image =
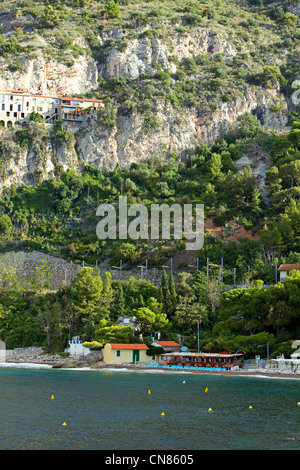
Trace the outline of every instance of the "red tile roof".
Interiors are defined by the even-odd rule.
[[[171,346],[180,346],[178,347],[182,346],[180,344],[173,341],[153,341],[163,347],[166,346],[164,347]]]
[[[148,347],[144,344],[127,344],[109,343],[112,349],[119,349],[138,350],[148,350]]]
[[[21,94],[28,94],[33,97],[47,98],[63,100],[68,100],[84,102],[88,101],[89,102],[103,102],[103,100],[88,98],[65,97],[48,95],[33,94],[26,90],[0,90],[0,94],[2,92],[16,93]]]
[[[283,264],[279,267],[279,271],[291,271],[295,269],[296,270],[300,270],[300,264]]]

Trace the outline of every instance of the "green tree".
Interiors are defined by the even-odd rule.
[[[183,299],[178,304],[177,308],[172,321],[173,329],[177,327],[179,331],[187,335],[191,335],[197,328],[197,324],[198,324],[204,327],[208,325],[208,311],[206,305],[200,305],[197,303],[190,303]]]
[[[255,116],[251,113],[245,113],[245,114],[238,117],[237,119],[238,125],[237,134],[239,137],[249,139],[247,138],[252,138],[259,132],[261,128],[261,124],[257,117]]]
[[[142,335],[145,336],[152,330],[155,324],[156,318],[156,314],[147,307],[143,307],[136,310],[133,310],[134,315],[137,317],[137,323]]]
[[[282,237],[277,227],[274,227],[271,229],[265,224],[262,230],[259,232],[260,238],[264,251],[265,258],[274,261],[278,255],[282,242]]]
[[[133,342],[133,333],[130,327],[121,325],[111,324],[111,322],[103,321],[103,319],[100,323],[100,328],[95,331],[95,337],[98,342],[103,346],[107,343],[126,343]],[[138,340],[134,338],[134,342],[138,342]]]
[[[50,5],[46,5],[41,15],[40,20],[40,21],[43,26],[50,27],[54,27],[59,21],[59,12],[58,10],[54,10],[52,6]]]
[[[279,20],[278,18],[278,23],[291,28],[295,28],[297,26],[298,18],[295,14],[288,12],[287,12],[283,14],[283,15]]]
[[[90,340],[100,320],[107,315],[107,311],[103,302],[103,283],[99,273],[95,274],[92,268],[83,268],[78,274],[72,283],[72,296],[73,310],[79,315],[85,335],[87,335],[86,340]]]
[[[168,280],[169,286],[170,297],[171,309],[170,314],[172,315],[175,311],[177,303],[177,296],[175,283],[173,274],[171,271],[169,278],[169,282]]]
[[[288,138],[282,137],[276,137],[273,142],[270,150],[270,154],[274,162],[275,163],[276,163],[278,159],[288,155],[290,154],[292,150],[292,145]]]
[[[97,118],[97,122],[105,127],[115,127],[117,123],[116,121],[117,117],[117,112],[115,104],[113,99],[109,97],[107,97],[104,101],[104,106],[100,107],[98,111]]]
[[[40,325],[43,330],[46,334],[46,351],[58,349],[63,345],[58,342],[60,338],[61,326],[60,320],[61,316],[61,305],[59,301],[55,299],[54,294],[47,294],[41,298],[37,299],[36,303],[36,307],[38,314],[37,318]]]
[[[168,316],[172,315],[173,308],[171,296],[169,283],[167,275],[165,269],[163,268],[161,284],[162,300],[161,298],[163,305],[164,309]]]
[[[299,148],[300,142],[300,130],[299,128],[295,128],[288,134],[287,138],[291,143],[294,147],[296,151],[297,153]]]
[[[268,84],[270,82],[281,79],[282,75],[281,74],[280,68],[277,66],[264,66],[263,69],[262,79],[264,84]]]
[[[122,285],[119,283],[114,287],[113,292],[113,297],[112,302],[110,306],[110,313],[111,319],[116,319],[120,316],[124,316],[125,314],[125,303],[123,289]]]
[[[209,175],[210,177],[213,182],[221,180],[222,176],[222,160],[220,155],[215,153],[213,153],[209,162]]]
[[[282,186],[281,184],[282,182],[282,178],[280,177],[280,173],[278,167],[274,166],[267,170],[266,173],[265,183],[268,189],[270,194],[275,193],[281,190]]]
[[[207,276],[202,272],[198,270],[196,276],[192,285],[194,292],[195,298],[198,304],[207,306],[207,307],[211,308],[211,306],[209,296],[209,288]]]
[[[3,214],[5,215],[0,215],[0,239],[10,239],[12,236],[14,232],[14,227],[12,222],[10,218],[7,214]]]
[[[34,266],[32,273],[29,277],[29,288],[39,294],[51,288],[51,280],[54,275],[54,270],[49,263],[46,262],[46,260],[42,260],[39,264]]]
[[[115,2],[113,1],[115,0],[109,0],[107,5],[106,7],[106,11],[109,17],[112,18],[119,18],[120,16],[120,8],[119,3]]]
[[[202,194],[202,195],[201,199],[205,207],[206,207],[210,208],[216,204],[217,200],[217,192],[215,191],[215,187],[214,185],[210,183],[206,183],[204,187],[204,191]]]
[[[29,117],[30,122],[31,121],[40,123],[44,121],[43,116],[37,112],[33,111],[32,111]]]
[[[300,182],[300,158],[299,160],[295,160],[289,163],[283,164],[280,168],[280,172],[283,181],[288,181],[290,184],[291,189],[295,186],[299,186]],[[300,129],[299,131],[299,139],[300,137]]]
[[[157,330],[162,330],[169,324],[169,320],[167,319],[167,315],[162,311],[163,309],[163,304],[159,302],[156,298],[152,297],[148,300],[147,306],[155,315],[155,321],[153,325],[153,327]]]
[[[114,262],[118,262],[121,260],[124,262],[129,261],[131,257],[134,253],[136,249],[134,244],[130,243],[124,242],[126,243],[122,243],[114,248],[112,252],[112,261]]]

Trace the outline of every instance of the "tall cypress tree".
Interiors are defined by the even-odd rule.
[[[168,278],[165,269],[163,269],[161,284],[162,299],[163,307],[164,305],[164,310],[167,314],[169,317],[172,313],[172,304],[170,291]]]
[[[120,316],[126,315],[125,314],[125,302],[123,292],[123,288],[121,284],[117,284],[116,288],[114,290],[114,297],[112,302],[110,311],[111,313],[111,318],[112,320],[116,319]]]
[[[170,314],[174,314],[176,309],[177,303],[177,296],[175,283],[172,271],[169,278],[169,289],[170,295],[171,309]]]

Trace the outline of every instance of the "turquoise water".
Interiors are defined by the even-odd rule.
[[[207,374],[167,373],[98,371],[10,369],[0,369],[0,418],[1,422],[0,449],[5,450],[214,450],[300,450],[300,380],[250,377],[228,377]]]

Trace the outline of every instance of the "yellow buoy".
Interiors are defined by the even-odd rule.
[[[252,406],[250,404],[249,409],[252,409]]]
[[[207,387],[205,390],[205,393],[207,393],[208,389]]]
[[[65,422],[61,425],[66,426],[66,423]]]
[[[165,416],[164,411],[163,413],[162,411],[161,416]]]
[[[54,395],[51,395],[51,400],[54,400]]]
[[[207,410],[210,412],[213,410],[210,408]]]
[[[151,394],[151,392],[152,391],[148,390],[148,394]]]

